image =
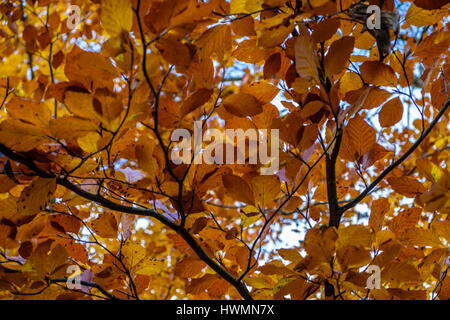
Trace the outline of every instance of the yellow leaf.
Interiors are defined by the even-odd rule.
[[[283,266],[280,262],[281,261],[273,261],[271,262],[266,264],[262,266],[258,269],[262,273],[266,275],[291,275],[295,274],[295,272],[286,267]]]
[[[56,180],[53,178],[40,178],[40,177],[35,180],[28,186],[24,188],[18,201],[18,205],[17,209],[20,214],[28,215],[32,215],[36,214],[45,209],[53,195],[56,189]]]
[[[363,84],[363,83],[359,75],[353,72],[346,72],[342,77],[340,81],[339,91],[344,97],[347,92],[355,90],[362,88]]]
[[[165,270],[167,266],[166,265],[163,261],[148,259],[143,259],[142,261],[138,263],[135,269],[135,273],[137,274],[146,275],[158,275],[161,271]]]
[[[129,268],[133,269],[145,258],[146,254],[146,250],[140,243],[133,241],[130,239],[128,239],[121,249],[121,253],[124,257],[125,262],[128,266]]]
[[[132,24],[132,20],[133,14],[131,2],[128,0],[103,0],[101,10],[101,20],[103,27],[108,33],[111,36],[119,36],[123,31],[127,32],[131,30]]]
[[[336,254],[339,263],[344,270],[348,268],[355,268],[363,266],[371,262],[371,258],[370,251],[359,246],[349,245],[339,249]]]
[[[449,172],[445,169],[444,173],[440,172],[442,175],[436,184],[435,182],[429,191],[421,195],[420,199],[425,205],[424,209],[430,212],[437,211],[444,213],[450,213],[450,177]]]
[[[262,215],[257,208],[251,205],[248,205],[241,209],[241,228],[245,228],[251,225],[259,220],[262,216]]]
[[[33,125],[28,124],[18,120],[12,119],[8,119],[0,123],[0,142],[12,149],[16,151],[29,151],[42,145],[44,142],[49,141],[45,132],[41,129]]]
[[[65,96],[64,103],[68,110],[74,114],[80,117],[88,119],[94,119],[98,118],[94,110],[93,103],[93,96],[89,93],[73,91],[66,91]]]
[[[448,8],[445,8],[433,10],[427,10],[417,7],[413,2],[407,11],[405,18],[408,23],[415,26],[419,27],[432,25],[437,23],[442,20],[445,16],[448,16]]]
[[[15,119],[24,121],[35,125],[41,128],[47,128],[49,121],[51,118],[51,113],[50,109],[46,104],[31,100],[29,100],[19,97],[15,96],[6,104],[6,108],[9,116]]]
[[[139,166],[142,170],[146,172],[146,174],[149,178],[153,179],[157,176],[159,168],[157,160],[154,155],[154,151],[157,145],[157,142],[148,138],[145,136],[140,137],[136,145],[135,152],[138,162]]]
[[[450,220],[443,221],[439,221],[435,220],[432,224],[432,228],[435,232],[438,235],[442,237],[448,241],[446,242],[450,242]]]
[[[77,142],[80,148],[84,151],[89,153],[97,151],[98,149],[97,143],[101,137],[100,136],[97,132],[91,132],[82,136],[77,139]]]
[[[305,78],[297,77],[292,84],[292,88],[297,92],[300,93],[306,93],[310,87],[314,85],[315,81],[313,79],[309,80]]]
[[[261,5],[263,4],[263,0],[231,0],[230,3],[230,12],[231,14],[244,13],[249,13],[254,12],[261,9]]]
[[[278,177],[274,175],[259,175],[254,177],[251,181],[252,189],[255,196],[255,203],[256,207],[265,208],[265,206],[277,198],[278,194],[281,192],[281,188],[280,181]]]
[[[305,248],[309,256],[313,257],[313,264],[327,263],[328,264],[335,251],[335,243],[338,237],[336,231],[332,228],[328,228],[323,231],[317,228],[312,228],[314,229],[309,229],[305,237]]]
[[[398,239],[409,246],[413,246],[424,247],[428,246],[434,248],[445,247],[437,235],[433,230],[429,229],[425,229],[412,227],[408,229]]]
[[[421,281],[421,276],[418,270],[412,265],[408,263],[404,262],[393,262],[388,265],[385,268],[382,272],[381,277],[382,275],[382,282],[386,281],[400,283],[404,284],[409,283],[417,283]]]
[[[370,247],[372,240],[372,235],[369,229],[362,225],[350,225],[350,226],[339,228],[338,233],[338,239],[337,244],[338,248],[342,248],[349,245],[358,246],[362,246],[360,247],[366,248]]]
[[[81,137],[90,133],[96,133],[98,126],[94,122],[76,117],[65,115],[59,118],[50,120],[50,130],[53,136],[54,137],[60,139],[75,139]]]

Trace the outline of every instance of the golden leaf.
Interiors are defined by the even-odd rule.
[[[18,208],[17,206],[18,213],[26,215],[32,215],[36,214],[45,209],[53,195],[56,189],[56,180],[53,178],[37,178],[28,186],[24,188],[22,192],[18,201]]]

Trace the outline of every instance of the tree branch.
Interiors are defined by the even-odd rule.
[[[39,176],[45,178],[55,178],[57,184],[63,186],[78,195],[84,198],[92,201],[106,208],[116,211],[154,218],[179,234],[190,246],[197,255],[203,261],[225,280],[235,287],[244,299],[249,300],[253,300],[245,284],[239,279],[237,279],[213,260],[202,248],[191,234],[184,228],[153,209],[127,206],[116,203],[103,197],[99,194],[93,194],[80,188],[71,182],[65,177],[57,177],[53,174],[47,172],[36,165],[32,160],[14,152],[3,144],[0,144],[0,152],[9,158],[26,166],[33,171]]]
[[[336,141],[332,152],[330,156],[327,153],[326,158],[326,169],[327,191],[328,200],[330,216],[329,222],[329,226],[338,228],[340,220],[341,214],[339,210],[338,198],[337,194],[336,173],[336,163],[339,152],[342,139],[342,128],[338,128],[336,134]]]
[[[386,168],[370,185],[355,198],[340,208],[341,215],[348,210],[352,208],[364,199],[365,196],[384,179],[384,177],[388,174],[410,156],[423,141],[432,130],[437,123],[447,110],[450,104],[450,100],[448,99],[442,108],[433,120],[428,127],[413,145],[398,159]]]

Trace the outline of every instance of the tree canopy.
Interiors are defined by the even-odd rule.
[[[450,299],[449,253],[450,233],[449,111],[450,62],[449,0],[63,0],[6,0],[0,4],[0,269],[0,299],[250,299]],[[202,150],[215,144],[211,155],[216,162],[194,161],[195,151],[182,162],[173,159],[181,141],[172,139],[178,130],[203,136],[198,147]],[[245,132],[243,149],[233,137],[204,139],[208,132],[225,133],[229,130]],[[257,152],[266,151],[266,161],[250,161]],[[228,163],[222,159],[235,156],[246,161]]]

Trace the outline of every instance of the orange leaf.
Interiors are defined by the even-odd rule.
[[[315,44],[309,35],[302,34],[302,35],[298,37],[295,43],[295,62],[296,70],[299,76],[308,80],[317,79],[318,77],[318,64],[319,66],[316,50]]]
[[[396,192],[409,197],[413,197],[426,191],[424,187],[420,182],[415,179],[405,176],[397,178],[398,177],[393,177],[387,178],[388,181],[393,190]]]
[[[404,232],[408,229],[413,227],[418,223],[421,216],[422,209],[414,207],[413,208],[409,208],[401,212],[396,216],[393,218],[389,226],[389,227],[394,233],[399,234],[403,233]]]
[[[238,176],[229,174],[225,174],[227,175],[222,176],[222,180],[225,187],[230,196],[236,200],[249,204],[254,204],[255,201],[253,192],[249,184],[245,180]]]
[[[383,106],[379,114],[379,121],[381,126],[384,127],[391,127],[402,119],[403,111],[403,105],[400,99],[396,98],[389,101],[385,104]]]
[[[281,65],[281,54],[279,52],[272,54],[266,61],[264,67],[263,74],[264,72],[264,79],[269,79],[273,77],[277,74],[280,69]]]
[[[351,54],[353,50],[355,40],[354,37],[343,37],[333,42],[325,58],[324,64],[327,74],[331,75],[336,74],[342,71],[347,64],[349,60]]]
[[[360,70],[362,77],[366,83],[369,83],[378,86],[384,86],[395,87],[398,81],[394,71],[391,67],[381,62],[377,61],[366,61],[361,65]]]
[[[262,107],[260,102],[252,95],[245,93],[239,92],[241,93],[236,93],[229,96],[224,99],[222,103],[227,111],[236,116],[240,117],[253,116],[262,112]]]
[[[326,19],[321,21],[321,22],[311,28],[313,29],[312,37],[316,43],[322,42],[327,40],[331,38],[336,32],[340,25],[340,20],[336,18],[329,18],[331,19]]]
[[[357,115],[355,117],[349,120],[347,125],[344,129],[343,138],[341,145],[341,149],[340,154],[344,159],[352,161],[359,160],[362,155],[369,151],[376,142],[376,132],[361,116]]]
[[[258,175],[251,180],[251,184],[253,192],[255,196],[255,203],[256,207],[261,206],[259,207],[263,208],[268,204],[277,198],[278,194],[281,192],[281,188],[280,181],[277,176],[273,175]]]
[[[117,236],[118,228],[118,224],[115,216],[114,213],[110,212],[104,212],[99,215],[99,217],[91,222],[91,227],[93,231],[101,237],[106,238],[116,238]]]
[[[206,266],[206,264],[201,260],[197,258],[189,257],[187,257],[182,260],[176,263],[175,272],[176,275],[181,277],[188,278],[195,276],[201,272]]]
[[[372,202],[371,209],[371,213],[369,219],[369,226],[375,230],[375,232],[380,231],[383,225],[384,217],[389,211],[390,207],[388,199],[384,198],[380,198],[380,199],[375,200]]]
[[[181,107],[181,115],[184,116],[205,104],[207,102],[208,102],[213,92],[212,90],[204,88],[203,88],[196,91],[188,97],[186,98]]]

